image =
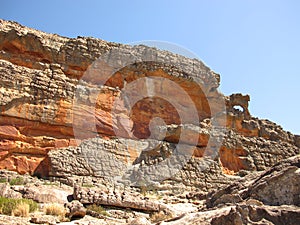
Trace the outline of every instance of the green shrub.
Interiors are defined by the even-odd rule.
[[[1,178],[0,179],[0,183],[6,183],[7,181],[7,179],[3,177]]]
[[[23,203],[28,204],[29,206],[29,212],[33,212],[37,210],[38,209],[38,205],[35,201],[27,199],[14,199],[2,197],[0,197],[0,213],[3,214],[8,215],[12,215],[12,213],[17,207],[19,205]]]
[[[91,188],[96,187],[92,184],[90,184],[86,183],[82,185],[82,187]]]
[[[59,184],[54,182],[48,182],[44,181],[43,184],[43,185],[50,186],[59,186]]]
[[[9,181],[9,184],[13,186],[14,185],[23,185],[24,184],[24,180],[23,177],[16,177],[18,178],[14,178]]]
[[[105,216],[109,216],[108,212],[102,207],[100,206],[98,206],[95,204],[91,205],[90,204],[87,208],[87,210],[89,210]]]

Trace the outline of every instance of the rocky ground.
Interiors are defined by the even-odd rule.
[[[250,113],[248,107],[251,96],[240,94],[224,95],[218,91],[221,77],[200,61],[142,45],[136,46],[122,45],[88,37],[67,38],[54,34],[49,34],[23,26],[15,22],[0,20],[0,196],[12,199],[26,198],[38,202],[39,209],[25,217],[0,214],[0,224],[162,224],[294,224],[300,224],[299,217],[300,192],[299,185],[300,136],[290,133],[271,121],[254,117]],[[54,207],[62,210],[63,216],[47,215],[45,209],[55,203]]]
[[[10,185],[10,183],[21,176],[14,172],[2,171],[0,177],[2,181],[0,195],[9,198],[27,198],[38,202],[41,208],[50,203],[58,203],[63,205],[67,211],[65,220],[70,222],[61,222],[58,216],[45,215],[42,210],[32,213],[26,218],[0,215],[0,224],[117,224],[129,224],[133,225],[154,224],[168,224],[173,225],[188,224],[192,225],[199,224],[217,225],[260,224],[275,224],[296,225],[300,223],[300,156],[295,156],[284,161],[261,173],[247,175],[239,181],[223,188],[209,193],[205,196],[196,192],[184,191],[180,194],[168,195],[162,191],[140,190],[129,187],[122,190],[118,187],[112,189],[105,187],[89,187],[77,185],[71,187],[59,182],[52,182],[28,176],[22,176],[22,184]],[[87,207],[92,204],[102,205],[103,209],[100,213],[93,211]]]

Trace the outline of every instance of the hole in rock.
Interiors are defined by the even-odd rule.
[[[236,106],[233,106],[234,111],[243,112],[244,112],[244,108],[243,107],[239,105],[234,105]]]

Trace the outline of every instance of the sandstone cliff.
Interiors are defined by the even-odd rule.
[[[243,182],[245,175],[260,176],[261,172],[300,152],[300,137],[284,130],[273,122],[256,118],[251,115],[248,109],[250,99],[249,95],[235,94],[226,97],[218,91],[220,76],[207,67],[200,61],[142,45],[132,46],[113,43],[89,37],[68,38],[31,29],[14,22],[0,20],[0,168],[59,181],[69,185],[91,183],[95,186],[115,189],[115,184],[127,187],[150,187],[163,192],[167,196],[179,195],[188,189],[190,198],[202,200],[209,196],[206,208],[217,207],[219,198],[231,196],[234,200],[234,190],[241,188],[233,185],[225,189],[221,189],[237,181]],[[254,198],[271,205],[294,204],[300,202],[292,196],[276,204],[282,196],[267,199],[263,197],[266,192],[273,191],[257,181],[247,190],[241,190],[236,202],[241,202],[249,198]],[[146,210],[164,206],[155,202],[146,207],[145,202],[136,204],[134,199],[126,203],[119,202],[116,206],[125,208],[129,205],[135,204],[135,209]],[[227,217],[232,217],[245,212],[239,208],[231,207],[221,212]],[[74,196],[85,204],[90,201],[82,199],[75,193],[91,193],[76,189]],[[221,217],[213,220],[212,224],[224,224]],[[294,175],[293,169],[283,173]],[[99,200],[99,205],[109,200]],[[251,209],[257,214],[258,210],[270,209]],[[257,186],[264,188],[258,192]],[[218,193],[210,191],[224,190]],[[291,193],[299,193],[298,189]]]
[[[22,173],[38,174],[42,176],[53,176],[69,173],[81,175],[91,175],[99,172],[117,175],[118,171],[104,164],[105,172],[84,166],[84,171],[73,169],[80,168],[79,161],[68,161],[67,155],[75,149],[87,149],[89,144],[79,145],[81,141],[96,137],[98,132],[98,142],[104,142],[109,155],[119,157],[117,161],[132,163],[152,163],[164,159],[160,152],[164,149],[170,153],[179,140],[193,149],[193,163],[189,163],[176,175],[178,180],[196,182],[203,179],[203,174],[198,174],[194,171],[198,161],[209,148],[214,148],[216,139],[212,145],[209,141],[212,137],[211,129],[215,118],[227,120],[217,125],[226,125],[228,130],[224,132],[225,138],[220,146],[216,162],[211,169],[220,176],[224,174],[233,174],[243,170],[263,170],[288,157],[299,153],[299,137],[285,131],[279,126],[269,121],[253,118],[248,111],[249,96],[237,94],[227,97],[218,92],[220,77],[199,61],[144,46],[128,46],[107,42],[97,39],[80,37],[73,39],[45,33],[22,26],[16,23],[0,20],[0,53],[1,111],[0,124],[1,150],[0,167]],[[150,136],[149,123],[154,117],[161,117],[164,121],[161,127],[165,132],[165,137],[156,144],[151,156],[140,156],[142,148],[139,140]],[[146,98],[126,109],[126,98],[120,98],[121,92],[129,87],[131,96],[145,89],[148,81],[152,82],[157,96],[173,96],[178,98],[175,103],[168,99],[150,97],[145,94]],[[120,70],[113,72],[108,79],[103,81],[105,74],[97,70],[94,61],[103,56],[114,60],[118,56],[113,56],[113,51],[134,57],[134,63],[130,63],[130,57],[124,57],[118,60],[120,65],[113,65]],[[177,96],[178,89],[172,88],[173,83],[177,84],[190,98],[199,119],[198,124],[193,121],[189,110],[184,109],[189,102],[185,96]],[[155,77],[170,81],[172,85],[164,85],[163,92],[157,88],[162,82],[149,79],[145,83],[129,86],[138,79]],[[117,145],[114,135],[124,139]],[[235,106],[242,106],[243,112],[237,110]],[[226,116],[216,116],[224,112],[226,106]],[[156,137],[151,137],[150,141],[155,142]],[[102,84],[101,90],[95,86]],[[146,157],[147,161],[138,157]],[[94,69],[88,69],[92,64]],[[125,166],[121,162],[120,167]],[[59,151],[52,150],[63,149]]]

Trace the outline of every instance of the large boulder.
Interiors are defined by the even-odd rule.
[[[275,206],[284,205],[293,205],[300,206],[300,196],[299,198],[300,188],[299,184],[300,180],[300,155],[296,155],[281,162],[257,176],[251,174],[238,182],[237,182],[210,194],[209,195],[207,201],[207,207],[213,207],[221,204],[231,203],[235,198],[237,203],[247,199],[255,199],[260,201],[267,205]]]

